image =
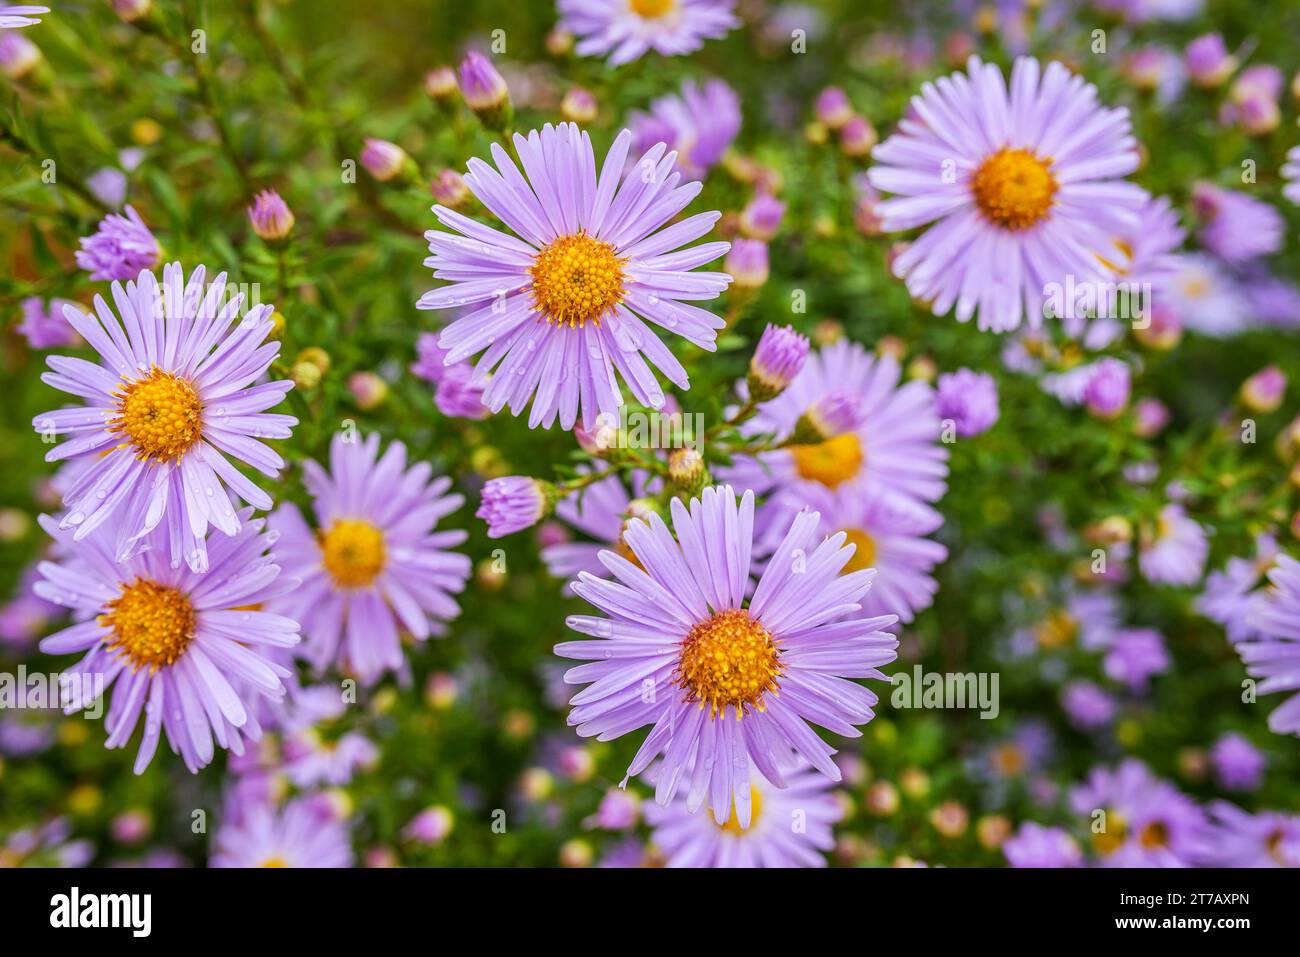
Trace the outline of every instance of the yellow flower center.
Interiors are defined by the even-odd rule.
[[[1013,743],[1005,743],[995,748],[992,757],[992,763],[995,769],[1004,777],[1011,777],[1019,775],[1024,769],[1026,764],[1025,756],[1021,749]]]
[[[259,866],[263,868],[290,868],[289,864],[282,856],[271,856],[264,860]]]
[[[1004,148],[985,159],[972,177],[971,187],[977,206],[989,221],[1006,229],[1019,230],[1033,226],[1048,214],[1059,186],[1050,169],[1050,161],[1041,159],[1028,150]]]
[[[554,324],[580,327],[590,320],[596,322],[622,300],[625,280],[621,262],[612,245],[579,232],[557,238],[538,253],[530,270],[535,308]]]
[[[700,707],[709,706],[711,715],[723,714],[728,706],[735,707],[737,719],[752,705],[762,712],[761,699],[766,692],[778,690],[777,679],[782,672],[777,648],[770,633],[745,610],[725,610],[693,627],[683,642],[676,674],[677,684],[688,692],[687,700],[699,702]]]
[[[791,446],[789,450],[793,458],[796,470],[802,478],[818,482],[833,489],[840,484],[857,476],[864,462],[864,457],[860,440],[856,433],[847,432],[820,443]]]
[[[119,651],[121,657],[130,662],[133,671],[145,666],[154,672],[160,667],[173,665],[184,652],[194,635],[195,614],[189,599],[177,589],[144,579],[139,579],[123,587],[121,595],[108,605],[109,610],[98,617],[99,625],[113,629],[113,636],[107,647]]]
[[[368,521],[357,519],[341,519],[320,535],[324,566],[340,588],[364,588],[370,586],[384,568],[386,553],[383,533]]]
[[[1129,274],[1133,258],[1133,250],[1131,244],[1122,238],[1113,239],[1113,244],[1119,255],[1115,257],[1115,262],[1098,253],[1097,257],[1104,267],[1118,275],[1125,276]]]
[[[750,824],[748,829],[740,828],[734,798],[732,802],[731,813],[726,823],[717,826],[724,832],[737,836],[743,836],[751,832],[758,822],[762,813],[763,805],[762,791],[750,784],[750,797],[751,809]]]
[[[666,16],[676,8],[676,0],[630,0],[630,5],[632,12],[645,19],[656,19]]]
[[[191,381],[154,367],[145,378],[125,383],[120,391],[114,394],[119,398],[117,415],[107,423],[109,432],[124,434],[134,447],[138,458],[161,463],[179,459],[201,438],[203,406]]]
[[[854,545],[856,550],[840,574],[846,574],[874,567],[876,555],[876,545],[874,540],[865,530],[854,528],[844,530],[846,537],[846,543]]]

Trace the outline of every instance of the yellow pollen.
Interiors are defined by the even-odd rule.
[[[739,824],[734,798],[732,802],[731,813],[726,823],[717,826],[724,832],[740,837],[752,832],[759,820],[763,809],[763,799],[761,791],[750,784],[750,795],[751,811],[749,829],[741,828]]]
[[[119,597],[108,604],[109,610],[98,617],[98,624],[113,629],[113,635],[107,647],[117,650],[122,658],[129,662],[133,671],[146,666],[152,671],[174,664],[185,651],[194,634],[195,616],[191,603],[180,590],[145,579],[137,579],[134,583],[124,586]]]
[[[271,856],[264,860],[259,866],[262,868],[290,868],[289,864],[283,857],[277,856]]]
[[[117,415],[108,422],[108,431],[125,435],[135,450],[138,458],[161,463],[179,459],[201,438],[203,406],[191,381],[154,367],[144,378],[124,383],[120,391],[114,393],[118,398]]]
[[[1207,295],[1211,288],[1209,280],[1202,274],[1191,274],[1182,279],[1182,287],[1184,294],[1190,298],[1199,299]]]
[[[687,691],[687,700],[698,702],[701,708],[709,706],[711,716],[724,715],[727,707],[735,707],[737,721],[751,706],[763,712],[762,699],[766,692],[778,692],[777,678],[782,674],[778,650],[770,633],[745,610],[725,610],[693,627],[682,643],[680,657],[675,677],[678,685]]]
[[[645,19],[657,19],[665,16],[673,11],[676,6],[676,0],[630,0],[630,9],[637,15]]]
[[[1133,250],[1131,244],[1123,239],[1114,239],[1113,244],[1119,254],[1114,262],[1099,253],[1097,257],[1104,267],[1118,275],[1125,276],[1129,274],[1133,258]]]
[[[582,327],[588,321],[597,322],[623,300],[625,278],[622,268],[623,261],[618,258],[612,245],[580,233],[558,237],[539,252],[529,270],[535,307],[552,324]]]
[[[357,519],[340,519],[320,535],[324,566],[340,588],[364,588],[369,586],[384,568],[386,555],[383,533],[368,521]]]
[[[863,465],[864,457],[859,437],[854,432],[846,432],[824,442],[790,447],[796,470],[802,478],[819,482],[832,489],[857,476]]]
[[[1050,160],[1043,160],[1028,150],[1004,148],[985,159],[971,179],[971,187],[977,206],[989,221],[1005,229],[1018,230],[1033,226],[1044,218],[1050,210],[1059,187],[1050,170]]]
[[[865,530],[854,528],[844,529],[846,536],[846,544],[851,544],[855,546],[854,554],[842,570],[841,574],[846,574],[874,567],[876,555],[876,545],[874,540]]]

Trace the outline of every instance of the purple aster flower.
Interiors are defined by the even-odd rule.
[[[911,105],[916,118],[903,119],[898,132],[872,151],[877,164],[868,174],[874,187],[898,196],[879,205],[886,231],[901,231],[933,223],[893,263],[894,274],[905,280],[912,296],[930,304],[936,316],[954,309],[962,322],[978,315],[979,328],[1001,331],[1017,328],[1026,314],[1033,325],[1039,325],[1048,284],[1107,282],[1108,276],[1098,253],[1110,247],[1114,238],[1134,231],[1146,193],[1119,178],[1136,170],[1139,160],[1127,110],[1100,107],[1095,87],[1054,61],[1044,69],[1034,58],[1017,58],[1008,87],[999,68],[972,56],[966,72],[925,84]]]
[[[628,119],[635,136],[634,151],[648,151],[661,141],[677,153],[679,167],[685,180],[702,180],[710,168],[720,160],[739,132],[742,120],[739,97],[731,87],[721,80],[712,80],[700,87],[692,81],[683,82],[680,95],[668,94],[653,101],[649,114],[634,111]]]
[[[758,772],[751,774],[748,784],[748,824],[740,824],[739,804],[722,812],[723,824],[707,811],[693,811],[685,794],[665,806],[651,805],[646,808],[646,818],[652,829],[652,842],[667,856],[667,866],[699,868],[826,867],[825,853],[834,847],[833,825],[843,817],[844,809],[826,777],[802,763],[787,771],[783,786],[775,787]]]
[[[1206,182],[1198,182],[1193,188],[1193,204],[1201,224],[1196,236],[1202,245],[1228,263],[1238,264],[1276,252],[1281,248],[1285,230],[1283,218],[1272,205],[1234,190],[1222,189]]]
[[[1287,161],[1281,168],[1281,174],[1287,182],[1283,190],[1284,196],[1293,203],[1300,205],[1300,145],[1289,149],[1286,157]]]
[[[1300,690],[1300,562],[1284,554],[1279,554],[1268,576],[1270,587],[1266,589],[1248,619],[1248,624],[1259,633],[1239,643],[1237,649],[1250,675],[1260,680],[1257,689],[1260,694]],[[1295,694],[1269,715],[1269,726],[1275,733],[1300,735],[1300,694]]]
[[[1227,802],[1217,801],[1207,807],[1213,824],[1207,837],[1201,863],[1212,867],[1245,868],[1300,867],[1300,815],[1268,811],[1251,814]]]
[[[39,16],[50,12],[48,7],[31,5],[0,5],[0,29],[16,29],[37,24],[40,22]]]
[[[1102,865],[1112,867],[1180,867],[1192,865],[1207,833],[1207,820],[1198,805],[1172,785],[1153,776],[1144,764],[1130,757],[1113,769],[1102,767],[1095,768],[1086,782],[1074,788],[1070,797],[1071,808],[1090,828],[1094,848]]]
[[[280,811],[263,802],[252,806],[235,822],[224,823],[216,832],[210,866],[216,868],[344,868],[352,866],[353,856],[346,827],[337,819],[325,813],[309,797],[289,801]]]
[[[982,433],[993,426],[999,418],[999,404],[996,380],[990,375],[963,368],[955,372],[941,375],[938,379],[936,397],[937,413],[941,419],[953,421],[957,436],[971,437]]]
[[[1300,327],[1300,288],[1289,282],[1267,273],[1256,271],[1254,275],[1249,275],[1243,283],[1243,291],[1248,301],[1248,310],[1260,325],[1291,329]]]
[[[1216,33],[1201,36],[1191,42],[1185,50],[1185,61],[1190,78],[1195,85],[1206,88],[1219,86],[1227,80],[1237,67],[1237,58],[1229,53],[1221,35]]]
[[[1086,680],[1076,680],[1067,685],[1063,690],[1061,699],[1062,707],[1071,725],[1082,731],[1091,732],[1107,727],[1113,720],[1117,710],[1116,702],[1110,694],[1094,683]]]
[[[690,53],[702,47],[705,40],[720,38],[740,23],[733,13],[734,0],[558,0],[557,6],[560,18],[557,28],[579,37],[576,52],[581,56],[608,56],[609,66],[618,66],[638,58],[652,49],[665,56],[676,56]]]
[[[39,826],[19,829],[5,836],[4,843],[0,845],[0,861],[18,866],[86,867],[96,854],[95,845],[86,840],[71,841],[72,828],[65,818],[57,817]]]
[[[156,538],[129,559],[121,560],[114,546],[119,537],[111,522],[80,542],[67,559],[38,565],[44,579],[33,587],[44,599],[71,609],[81,621],[41,641],[40,649],[47,654],[86,653],[65,675],[74,677],[65,688],[67,714],[87,708],[111,687],[116,688],[105,721],[108,749],[126,746],[144,710],[144,732],[133,769],[140,775],[152,760],[162,732],[192,773],[212,762],[215,744],[241,755],[244,739],[257,740],[262,732],[250,709],[258,697],[283,698],[288,671],[273,662],[267,650],[292,647],[300,640],[295,620],[254,609],[297,587],[266,552],[273,540],[247,508],[235,533],[213,541],[208,569],[202,573],[167,558],[167,551]],[[63,548],[70,549],[73,536],[44,515],[40,522]]]
[[[1104,671],[1111,680],[1124,684],[1133,692],[1145,692],[1153,675],[1163,673],[1169,669],[1171,660],[1165,648],[1163,636],[1151,629],[1122,629],[1114,635],[1103,662]]]
[[[284,461],[260,440],[290,437],[295,417],[268,413],[292,387],[291,381],[259,382],[279,353],[279,343],[266,341],[273,328],[272,305],[257,305],[242,312],[243,294],[228,295],[225,272],[207,283],[205,266],[193,270],[187,283],[181,265],[165,266],[161,285],[152,272],[142,272],[137,281],[111,286],[116,315],[101,296],[95,297],[93,314],[65,307],[63,317],[102,357],[98,366],[76,357],[49,356],[43,382],[84,399],[85,405],[46,412],[33,420],[34,429],[45,435],[73,435],[46,454],[46,460],[90,462],[62,494],[66,508],[59,527],[74,528],[77,542],[116,515],[117,557],[123,559],[155,528],[165,531],[170,558],[201,572],[207,561],[206,533],[210,525],[231,536],[241,528],[232,494],[258,509],[270,509],[273,500],[233,465],[227,455],[275,478]]]
[[[1180,266],[1181,258],[1178,254],[1184,244],[1186,233],[1179,221],[1178,213],[1166,197],[1148,197],[1139,212],[1139,225],[1115,241],[1114,246],[1119,254],[1109,261],[1121,285],[1131,290],[1150,284],[1153,296],[1158,296],[1166,287]],[[1118,303],[1111,299],[1106,304],[1109,316],[1116,316]]]
[[[1193,585],[1201,578],[1208,550],[1208,543],[1204,529],[1195,521],[1187,517],[1183,506],[1171,503],[1163,507],[1151,532],[1143,534],[1139,550],[1139,568],[1146,579],[1155,584]]]
[[[300,788],[325,787],[340,787],[348,784],[358,772],[371,768],[378,762],[379,749],[365,736],[357,732],[347,732],[334,739],[324,739],[315,728],[302,730],[289,738],[284,742],[284,770],[291,781]]]
[[[798,489],[779,489],[759,511],[757,520],[756,551],[763,558],[777,549],[797,514],[807,508],[822,516],[817,530],[823,537],[843,533],[856,550],[843,569],[844,575],[869,567],[877,572],[870,590],[860,601],[863,615],[896,615],[904,624],[912,621],[915,615],[931,605],[939,587],[932,574],[936,565],[947,559],[947,548],[925,536],[935,532],[943,522],[941,514],[900,497],[852,491],[834,491],[811,483]]]
[[[1116,358],[1105,358],[1096,363],[1091,370],[1083,390],[1082,400],[1089,412],[1098,418],[1111,419],[1121,414],[1127,405],[1130,392],[1130,370],[1128,364]]]
[[[781,395],[761,405],[758,413],[741,428],[748,434],[773,433],[780,439],[792,438],[806,413],[827,398],[839,395],[855,397],[856,427],[822,442],[798,444],[754,457],[737,456],[732,466],[718,469],[730,482],[764,495],[780,484],[803,488],[814,485],[853,492],[877,491],[922,502],[936,501],[945,492],[948,450],[940,441],[941,421],[936,411],[933,390],[925,382],[915,381],[900,385],[901,369],[892,357],[870,355],[862,346],[842,339],[808,356],[801,371]]]
[[[554,504],[555,492],[549,484],[526,476],[510,476],[488,480],[483,489],[481,503],[475,515],[488,523],[488,534],[490,538],[499,538],[517,532],[534,525],[550,512]]]
[[[1024,822],[1015,835],[1005,841],[1001,848],[1010,866],[1017,868],[1063,868],[1080,867],[1083,863],[1082,853],[1075,839],[1061,828],[1044,826],[1031,822]]]
[[[563,429],[573,428],[581,405],[583,426],[591,430],[599,412],[616,415],[623,401],[615,373],[625,378],[639,402],[658,410],[666,400],[647,359],[683,390],[690,387],[684,367],[642,320],[670,329],[702,348],[712,350],[723,319],[683,300],[712,299],[731,281],[724,273],[689,271],[726,254],[728,243],[709,243],[678,249],[709,231],[720,215],[715,212],[696,214],[656,233],[700,192],[698,182],[679,187],[680,173],[671,172],[676,155],[657,145],[625,173],[631,134],[625,130],[615,140],[598,178],[589,136],[571,123],[514,138],[531,186],[501,147],[492,147],[500,172],[474,157],[465,180],[478,198],[522,239],[491,229],[439,205],[433,208],[441,222],[455,230],[426,232],[432,255],[425,263],[450,284],[425,294],[418,303],[422,310],[474,306],[440,333],[439,344],[449,350],[445,362],[457,362],[482,352],[477,369],[482,375],[499,366],[483,396],[493,413],[508,405],[517,416],[531,400],[530,428],[560,420]]]
[[[823,540],[816,532],[821,516],[801,512],[767,565],[748,601],[755,496],[749,491],[738,504],[732,488],[708,488],[688,506],[672,499],[672,530],[655,514],[629,522],[624,538],[637,564],[609,550],[599,555],[614,581],[581,573],[572,590],[608,616],[574,615],[566,621],[571,629],[597,639],[557,644],[556,654],[589,662],[567,672],[567,683],[589,685],[573,697],[568,721],[582,737],[616,738],[646,725],[654,725],[626,772],[638,776],[662,754],[655,799],[665,805],[683,788],[691,812],[706,804],[723,823],[733,816],[743,829],[752,821],[751,781],[758,775],[780,788],[788,784],[783,770],[793,749],[834,782],[841,778],[830,749],[811,729],[812,723],[849,736],[874,717],[877,695],[845,678],[885,678],[878,669],[896,658],[896,638],[879,630],[894,619],[856,617],[874,574],[868,569],[840,576],[852,553],[842,534]]]
[[[1163,287],[1159,295],[1174,317],[1186,327],[1211,337],[1220,338],[1238,333],[1248,326],[1252,317],[1250,304],[1238,283],[1221,266],[1218,260],[1205,254],[1196,253],[1179,256],[1176,270]]]
[[[26,340],[32,349],[43,349],[74,346],[80,343],[80,338],[72,327],[63,317],[64,307],[78,308],[76,303],[65,299],[51,299],[47,307],[39,297],[30,297],[22,302],[23,319],[16,329]]]
[[[108,215],[100,222],[97,232],[80,240],[80,248],[74,253],[78,267],[90,272],[91,280],[134,280],[142,271],[151,270],[159,263],[162,253],[158,242],[133,207],[127,205],[125,209],[126,216],[114,213]]]
[[[1266,756],[1241,734],[1228,733],[1221,736],[1210,749],[1210,759],[1218,782],[1226,791],[1245,792],[1258,790],[1262,783],[1268,760]]]
[[[785,390],[802,369],[809,351],[809,340],[789,326],[777,326],[769,323],[761,336],[750,364],[747,382],[750,397],[757,401],[767,401],[775,397]]]
[[[418,361],[411,366],[412,373],[434,385],[434,403],[444,415],[455,418],[484,419],[490,414],[481,399],[488,383],[479,381],[472,364],[466,361],[445,365],[447,351],[437,345],[437,334],[422,332],[417,341]]]
[[[1262,534],[1255,538],[1255,555],[1254,559],[1235,557],[1228,560],[1223,570],[1210,573],[1207,577],[1203,594],[1197,599],[1196,607],[1199,612],[1224,627],[1229,641],[1234,644],[1249,638],[1263,637],[1249,623],[1262,594],[1267,574],[1274,565],[1279,552],[1277,541],[1272,535]]]
[[[380,456],[380,437],[338,433],[331,443],[329,472],[314,461],[304,463],[304,482],[312,496],[317,529],[310,528],[296,505],[284,503],[270,516],[270,527],[280,535],[276,555],[303,584],[277,603],[277,609],[302,623],[304,655],[319,671],[334,661],[353,670],[366,685],[375,682],[386,670],[399,671],[404,664],[399,628],[423,641],[460,612],[455,599],[470,574],[469,557],[449,551],[467,538],[465,530],[436,530],[438,521],[463,505],[463,496],[447,493],[452,480],[434,477],[427,461],[408,466],[404,444],[394,440]]]

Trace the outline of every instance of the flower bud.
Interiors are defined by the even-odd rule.
[[[462,97],[486,128],[495,132],[503,132],[509,126],[512,110],[507,83],[489,59],[476,51],[470,51],[461,63],[458,76]]]
[[[1285,374],[1276,366],[1268,366],[1253,375],[1242,384],[1239,393],[1240,402],[1249,410],[1258,413],[1268,413],[1274,411],[1280,406],[1285,394],[1287,382]]]
[[[575,86],[567,90],[561,102],[560,111],[563,119],[582,125],[589,124],[596,119],[598,112],[598,105],[594,94],[584,88]]]
[[[725,261],[724,270],[732,276],[737,289],[750,290],[759,288],[767,282],[769,275],[768,246],[760,240],[752,239],[736,239]]]
[[[276,190],[268,189],[257,194],[247,212],[255,234],[260,238],[270,243],[280,243],[287,239],[291,233],[295,224],[295,217],[285,201]]]
[[[765,402],[781,394],[802,369],[809,350],[809,340],[789,326],[778,326],[770,324],[764,330],[750,363],[747,381],[750,399],[757,402]]]

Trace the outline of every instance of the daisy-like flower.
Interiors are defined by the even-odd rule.
[[[279,810],[265,803],[259,803],[249,808],[234,821],[220,827],[215,836],[215,848],[209,865],[215,868],[343,868],[352,866],[353,856],[346,827],[307,797],[289,802]]]
[[[39,16],[50,12],[48,7],[31,5],[0,5],[0,29],[15,29],[34,25],[40,23]]]
[[[785,787],[775,787],[755,771],[749,782],[750,821],[747,827],[740,826],[737,813],[730,813],[721,825],[708,811],[691,812],[683,794],[667,806],[649,805],[645,812],[655,846],[666,855],[667,867],[734,868],[776,867],[825,867],[824,853],[834,847],[833,825],[843,817],[844,809],[825,776],[803,764],[788,772]]]
[[[720,160],[739,132],[742,121],[739,97],[729,85],[720,80],[712,80],[700,87],[688,80],[682,86],[680,96],[671,94],[655,99],[648,114],[635,111],[628,119],[635,136],[634,150],[647,151],[662,141],[677,153],[679,167],[687,180],[702,180],[710,168]]]
[[[447,351],[438,346],[436,333],[422,333],[417,340],[417,362],[412,364],[411,373],[433,384],[435,405],[444,415],[455,418],[484,419],[490,414],[483,404],[482,397],[487,382],[480,382],[474,372],[472,364],[464,361],[449,365],[443,364]]]
[[[1202,223],[1196,236],[1205,247],[1228,263],[1239,264],[1276,252],[1282,245],[1285,233],[1285,224],[1280,214],[1270,204],[1235,190],[1223,189],[1201,181],[1193,187],[1193,205]]]
[[[338,433],[331,443],[329,473],[313,460],[304,463],[304,481],[311,495],[318,527],[313,531],[294,504],[282,504],[270,517],[270,527],[281,535],[276,550],[288,573],[301,579],[302,585],[277,603],[276,609],[302,623],[304,656],[319,670],[336,661],[352,670],[368,685],[388,670],[399,671],[404,664],[399,628],[423,641],[460,612],[455,600],[470,572],[469,558],[447,550],[463,543],[468,534],[462,530],[435,530],[438,521],[463,505],[463,496],[446,493],[452,482],[447,476],[431,480],[432,468],[426,461],[407,467],[405,445],[394,440],[380,457],[377,433],[362,439],[349,433]]]
[[[842,531],[856,550],[844,569],[845,574],[872,567],[877,573],[870,590],[861,601],[863,615],[894,615],[906,624],[931,604],[939,587],[932,574],[934,567],[948,558],[946,547],[926,537],[942,524],[942,515],[899,497],[834,491],[811,484],[802,489],[781,489],[758,511],[758,547],[760,554],[769,554],[779,545],[797,513],[807,507],[823,517],[818,532],[826,537]]]
[[[1031,325],[1041,323],[1045,289],[1052,283],[1104,283],[1110,280],[1099,253],[1111,247],[1114,237],[1132,233],[1147,194],[1121,178],[1137,169],[1139,158],[1127,111],[1100,107],[1096,88],[1055,61],[1043,69],[1035,58],[1017,58],[1008,86],[999,68],[972,56],[966,71],[924,85],[898,132],[872,151],[877,164],[868,174],[874,187],[897,195],[879,205],[887,232],[933,224],[894,260],[893,268],[915,298],[929,303],[937,316],[956,308],[956,317],[964,322],[977,315],[979,328],[1003,331],[1018,327],[1027,313]]]
[[[1162,287],[1160,294],[1162,301],[1182,325],[1204,335],[1219,338],[1239,333],[1250,324],[1253,310],[1244,292],[1214,257],[1201,253],[1180,255],[1175,270]]]
[[[1162,634],[1152,629],[1121,629],[1114,636],[1107,650],[1103,665],[1106,675],[1114,681],[1127,685],[1130,691],[1137,693],[1145,692],[1152,676],[1167,671],[1171,663]]]
[[[1228,733],[1221,736],[1211,748],[1210,757],[1217,781],[1225,790],[1244,792],[1257,790],[1263,782],[1263,778],[1269,759],[1245,737],[1237,733]]]
[[[80,240],[80,247],[75,254],[77,265],[91,274],[90,279],[100,281],[135,279],[141,271],[154,269],[162,255],[158,242],[132,206],[125,207],[125,216],[115,213],[107,215],[100,223],[97,232]]]
[[[1208,551],[1208,543],[1204,528],[1187,516],[1183,507],[1171,502],[1162,508],[1153,529],[1141,537],[1138,560],[1140,571],[1147,580],[1157,584],[1192,585],[1200,579]]]
[[[321,786],[339,787],[348,784],[357,772],[372,768],[379,759],[379,749],[365,736],[357,732],[347,732],[334,739],[324,739],[313,727],[301,731],[286,740],[284,746],[285,772],[294,784],[302,788]]]
[[[48,309],[39,297],[30,297],[22,302],[23,321],[17,326],[17,331],[24,337],[32,349],[43,349],[76,346],[80,341],[75,331],[63,318],[63,307],[68,306],[77,307],[76,303],[63,299],[54,299],[49,302]]]
[[[1267,811],[1251,814],[1226,801],[1216,801],[1207,806],[1212,825],[1207,837],[1201,863],[1210,867],[1247,868],[1300,867],[1300,815]]]
[[[618,66],[638,58],[652,49],[666,56],[676,56],[692,52],[702,47],[705,40],[720,38],[740,23],[733,13],[734,0],[558,0],[559,28],[580,38],[575,50],[579,56],[608,56],[609,66]]]
[[[1172,204],[1166,197],[1147,197],[1138,214],[1138,224],[1135,228],[1113,240],[1113,247],[1109,254],[1103,254],[1103,261],[1115,274],[1119,282],[1126,288],[1131,289],[1149,284],[1153,291],[1164,289],[1179,267],[1181,258],[1178,253],[1185,241],[1186,233]],[[1117,315],[1116,303],[1111,300],[1108,315],[1113,317]]]
[[[243,311],[243,294],[227,295],[225,272],[208,283],[204,266],[193,270],[187,284],[182,267],[175,262],[164,268],[161,286],[153,274],[144,271],[136,281],[111,286],[116,315],[101,295],[95,297],[93,314],[65,306],[63,317],[102,357],[99,365],[74,357],[49,356],[43,382],[85,400],[85,405],[49,411],[33,419],[34,428],[44,436],[71,435],[46,455],[46,461],[90,462],[62,494],[67,511],[59,522],[78,542],[116,515],[116,558],[126,558],[144,536],[158,528],[166,533],[168,556],[200,572],[208,562],[205,538],[210,524],[229,536],[239,532],[240,521],[232,495],[259,509],[270,509],[273,500],[229,462],[228,455],[274,478],[284,461],[260,440],[289,437],[297,420],[292,416],[266,413],[293,387],[290,381],[259,382],[279,353],[279,342],[266,342],[274,326],[272,305],[258,305]]]
[[[43,580],[33,587],[39,596],[70,609],[81,621],[41,641],[40,649],[47,654],[86,653],[74,667],[64,670],[67,714],[89,707],[111,687],[114,691],[105,721],[108,749],[125,747],[144,712],[144,730],[133,770],[140,775],[152,760],[162,733],[192,773],[212,762],[216,745],[241,755],[244,739],[257,740],[262,732],[252,711],[258,698],[282,699],[290,672],[273,662],[270,651],[294,646],[300,638],[296,621],[258,609],[297,586],[267,553],[273,537],[263,532],[263,520],[251,520],[251,510],[245,510],[238,531],[211,544],[209,570],[200,573],[169,559],[164,547],[145,547],[127,560],[119,560],[115,547],[118,536],[110,523],[82,541],[67,559],[38,565]],[[44,516],[40,522],[62,547],[70,547],[72,535]]]
[[[1070,797],[1071,807],[1089,826],[1094,848],[1103,867],[1184,867],[1194,863],[1207,831],[1205,815],[1194,801],[1172,785],[1153,776],[1147,767],[1136,759],[1128,759],[1113,769],[1099,767],[1094,769],[1087,782],[1075,788]]]
[[[1083,866],[1082,852],[1074,838],[1061,828],[1044,826],[1031,822],[1024,822],[1014,836],[1003,842],[1002,849],[1010,866],[1017,868],[1062,868]]]
[[[1268,576],[1270,587],[1262,595],[1247,623],[1258,632],[1236,646],[1250,676],[1260,679],[1257,690],[1261,694],[1300,690],[1300,562],[1284,554],[1279,554]],[[1295,694],[1271,713],[1268,720],[1269,726],[1275,733],[1300,735],[1300,694]]]
[[[690,271],[725,254],[730,245],[718,241],[680,249],[709,231],[721,214],[702,212],[660,230],[700,192],[700,183],[680,185],[681,173],[672,171],[676,156],[659,143],[627,170],[631,133],[625,130],[616,138],[598,178],[590,138],[573,123],[543,129],[514,140],[529,181],[499,145],[492,147],[498,170],[473,157],[465,180],[477,198],[521,239],[485,226],[440,205],[433,208],[440,221],[455,232],[432,230],[426,233],[432,255],[425,263],[450,284],[425,294],[417,304],[423,309],[474,308],[445,327],[439,339],[449,365],[483,352],[477,367],[481,377],[497,368],[482,397],[493,413],[508,405],[516,416],[531,402],[530,427],[550,426],[558,417],[563,428],[572,429],[581,408],[583,426],[590,430],[600,412],[616,415],[623,401],[616,377],[621,374],[640,403],[658,410],[666,400],[647,359],[682,390],[690,387],[684,367],[645,322],[671,330],[710,352],[724,320],[686,301],[714,299],[731,281],[725,273]]]
[[[957,436],[968,437],[980,434],[993,426],[1000,417],[997,384],[991,375],[963,368],[953,373],[944,374],[938,378],[936,399],[938,415],[945,420],[951,420]]]
[[[1266,576],[1274,566],[1279,550],[1276,538],[1268,533],[1256,536],[1254,558],[1233,557],[1228,560],[1223,570],[1212,572],[1207,576],[1203,593],[1196,601],[1196,610],[1224,627],[1229,641],[1234,644],[1247,639],[1261,637],[1249,623],[1262,594],[1261,588],[1266,582]]]
[[[755,496],[747,491],[739,503],[732,488],[708,488],[688,505],[672,500],[672,530],[655,514],[629,522],[623,537],[636,563],[609,550],[599,556],[614,580],[581,573],[572,590],[604,614],[570,616],[568,627],[596,639],[557,644],[556,654],[589,662],[567,671],[566,683],[589,685],[573,697],[568,721],[582,736],[610,740],[647,725],[654,725],[628,768],[628,777],[642,773],[662,754],[655,799],[665,805],[683,788],[691,812],[706,804],[720,823],[734,818],[742,829],[752,823],[751,783],[758,777],[784,788],[792,749],[833,782],[841,779],[830,748],[811,728],[812,723],[848,737],[873,718],[878,696],[847,678],[885,678],[878,669],[896,658],[897,639],[881,631],[893,617],[860,618],[861,601],[875,575],[869,569],[840,575],[853,554],[842,533],[825,540],[817,533],[820,515],[801,512],[769,562],[748,602]]]
[[[915,381],[900,385],[901,369],[894,358],[872,356],[861,346],[843,339],[808,356],[800,372],[781,395],[761,405],[757,414],[742,427],[747,434],[772,433],[782,440],[794,439],[807,412],[829,401],[842,400],[852,405],[854,427],[819,441],[801,442],[754,457],[736,456],[733,466],[717,469],[729,481],[762,495],[779,485],[800,489],[818,487],[855,493],[878,492],[932,503],[944,494],[948,451],[940,441],[941,421],[936,410],[933,390],[925,382]]]

